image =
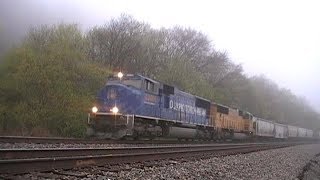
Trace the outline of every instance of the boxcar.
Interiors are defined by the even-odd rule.
[[[277,138],[287,138],[288,136],[288,129],[287,125],[280,124],[276,123],[274,123],[275,129],[274,133],[275,131],[274,137]]]
[[[274,137],[274,123],[271,121],[265,120],[260,118],[256,118],[254,123],[255,133],[256,136],[267,137]]]

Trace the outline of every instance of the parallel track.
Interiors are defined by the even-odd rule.
[[[0,150],[0,174],[3,173],[14,174],[25,173],[35,171],[49,171],[55,169],[69,169],[79,167],[109,165],[138,162],[157,160],[175,158],[185,158],[197,156],[215,156],[245,153],[269,149],[286,147],[298,144],[296,143],[278,143],[266,144],[261,143],[257,144],[236,144],[214,145],[201,145],[179,146],[145,147],[114,148],[106,149],[86,149],[82,148],[72,149],[46,149],[30,150],[24,149],[20,150],[14,149]]]
[[[185,144],[187,143],[198,144],[217,143],[214,141],[198,141],[200,140],[192,141],[177,141],[177,139],[163,139],[147,140],[149,139],[143,140],[118,140],[104,139],[90,138],[86,139],[82,138],[73,138],[51,137],[35,137],[15,136],[0,136],[0,143],[24,143],[53,144],[59,143],[72,144]]]
[[[97,155],[120,154],[136,153],[143,152],[147,153],[156,152],[164,152],[169,150],[174,151],[189,150],[193,150],[212,149],[217,150],[231,147],[240,148],[251,147],[254,145],[264,146],[269,144],[264,144],[222,144],[210,145],[211,144],[204,145],[195,145],[189,146],[191,145],[179,146],[159,146],[137,147],[127,147],[105,148],[56,148],[34,149],[0,149],[0,159],[4,160],[7,159],[13,159],[36,158],[61,157],[68,156],[74,156]]]
[[[151,140],[147,139],[143,140],[144,139],[138,140],[114,140],[108,139],[86,138],[74,138],[52,137],[44,137],[12,136],[0,136],[0,143],[24,143],[47,144],[135,144],[160,144],[158,145],[165,144],[219,144],[217,143],[227,144],[232,143],[230,144],[240,143],[238,144],[249,143],[253,143],[256,141],[250,139],[246,140],[242,140],[224,141],[219,142],[212,140],[211,141],[201,140],[178,141],[177,139],[157,139]],[[258,142],[263,143],[278,142],[280,141],[261,141],[261,140]],[[319,140],[317,140],[307,140],[310,142],[315,142]],[[290,142],[298,142],[296,141],[287,141]]]
[[[36,137],[18,136],[0,136],[0,142],[3,143],[34,143],[45,144],[43,143],[50,144],[62,143],[75,144],[81,144],[79,143],[88,144],[111,144],[123,142],[121,143],[125,144],[131,142],[129,141],[112,140],[98,139],[92,139],[72,138],[52,137]]]

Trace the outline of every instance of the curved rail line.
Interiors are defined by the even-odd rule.
[[[259,143],[261,144],[236,144],[214,145],[202,145],[180,146],[146,147],[113,148],[107,149],[92,149],[94,148],[87,149],[83,148],[71,149],[40,149],[34,150],[22,149],[23,150],[12,149],[0,150],[1,159],[0,162],[0,174],[16,174],[37,171],[49,171],[55,169],[69,169],[79,167],[109,165],[156,160],[175,158],[185,158],[197,156],[205,156],[210,155],[210,157],[214,156],[227,155],[252,152],[269,149],[286,147],[298,144],[297,143],[291,144],[287,143],[281,144],[279,143],[265,144]]]

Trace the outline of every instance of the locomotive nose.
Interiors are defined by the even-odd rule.
[[[119,96],[118,90],[114,87],[110,87],[108,88],[107,86],[106,91],[106,97],[107,95],[106,99],[109,100],[114,100],[118,97],[116,96]]]
[[[107,85],[100,93],[98,98],[97,109],[98,107],[98,112],[102,112],[109,113],[117,114],[124,111],[123,106],[125,106],[125,104],[124,103],[128,93],[124,87],[117,85]]]

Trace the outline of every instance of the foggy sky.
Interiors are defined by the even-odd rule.
[[[320,69],[320,26],[319,22],[320,12],[320,6],[317,1],[269,0],[264,1],[248,0],[235,0],[207,1],[196,0],[190,1],[174,1],[164,0],[160,1],[142,0],[128,1],[122,0],[115,1],[99,0],[84,1],[76,0],[1,0],[0,5],[0,53],[3,45],[10,44],[10,41],[16,41],[23,37],[28,28],[33,25],[60,23],[79,23],[84,31],[93,26],[103,24],[113,17],[117,17],[122,13],[131,15],[138,20],[151,24],[153,28],[170,27],[177,25],[194,28],[207,34],[217,48],[228,52],[234,62],[242,64],[247,75],[263,74],[274,81],[281,87],[291,89],[295,94],[305,97],[320,113],[320,75],[318,69]]]

